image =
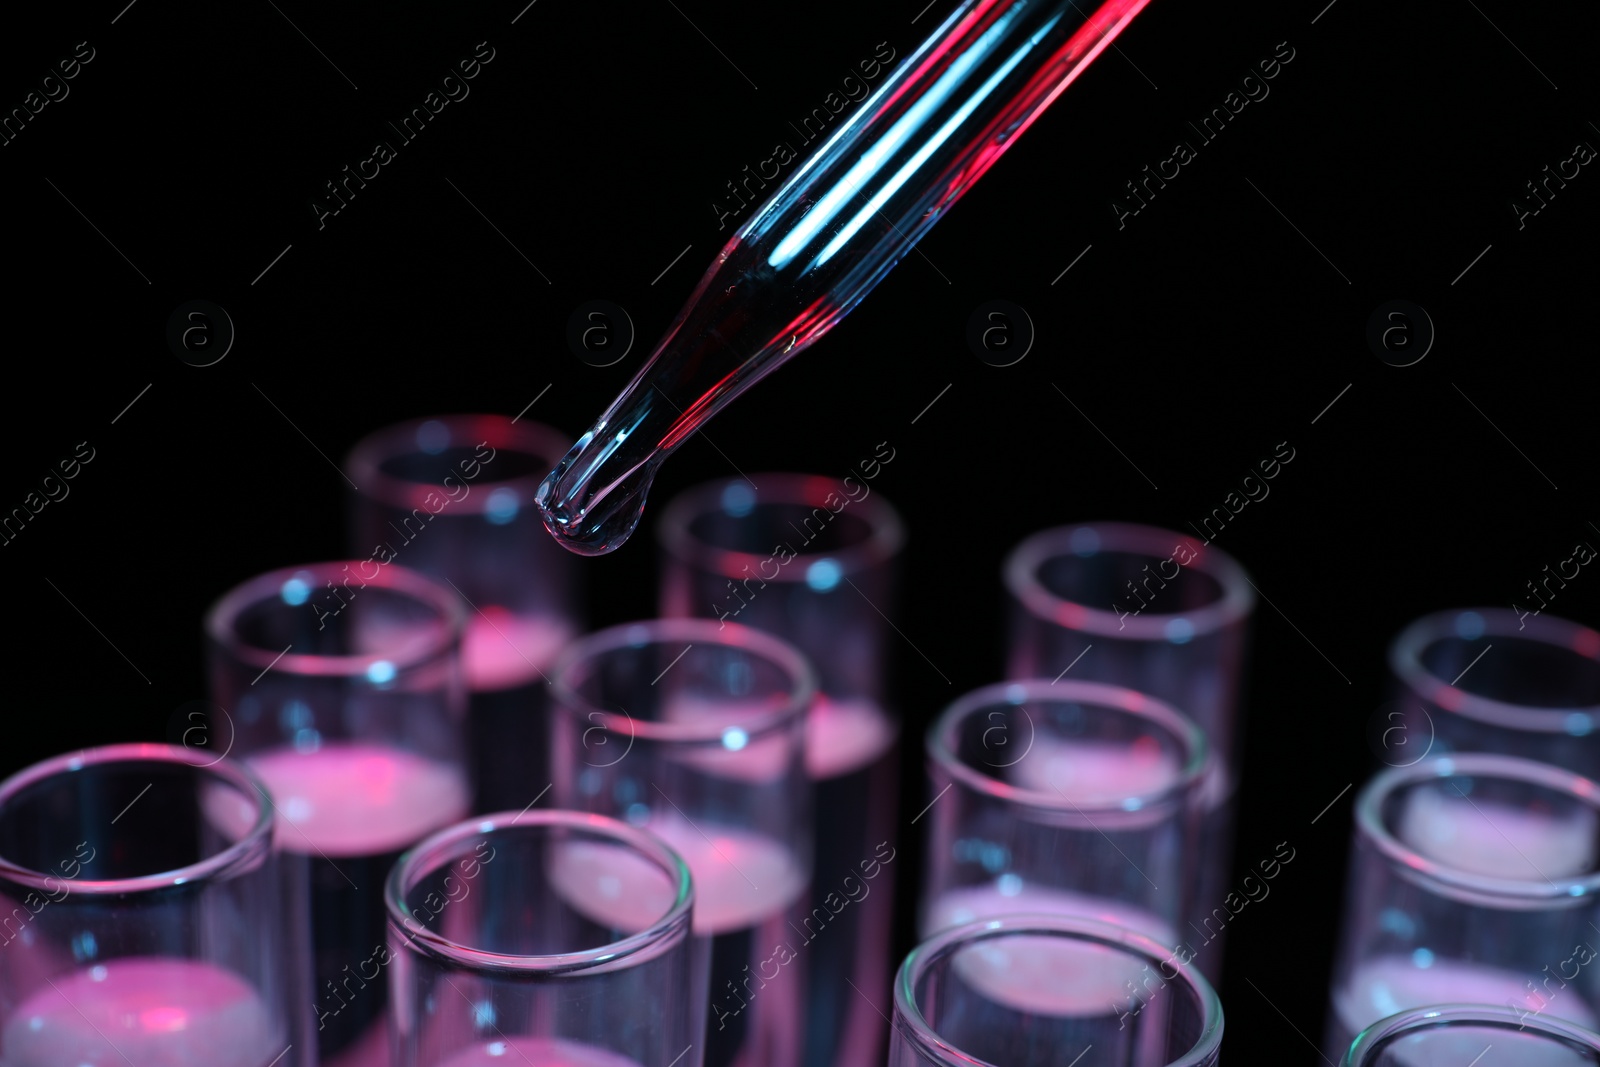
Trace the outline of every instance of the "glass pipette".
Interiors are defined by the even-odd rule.
[[[754,383],[817,340],[852,310],[1035,119],[1120,33],[1149,0],[976,0],[965,0],[729,239],[643,367],[542,483],[535,498],[547,529],[565,548],[593,556],[613,551],[634,531],[657,469],[700,425]]]

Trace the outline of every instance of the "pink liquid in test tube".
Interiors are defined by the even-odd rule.
[[[1359,966],[1344,989],[1335,994],[1334,1005],[1342,1040],[1353,1040],[1356,1034],[1379,1019],[1417,1006],[1442,1003],[1485,1004],[1517,1012],[1520,1018],[1544,1016],[1563,1019],[1591,1029],[1597,1024],[1594,1013],[1583,1003],[1577,989],[1559,990],[1550,998],[1528,985],[1529,978],[1513,971],[1459,961],[1435,960],[1420,968],[1415,957],[1380,957]],[[1403,1046],[1394,1049],[1395,1060],[1419,1067],[1432,1067],[1441,1053],[1464,1052],[1463,1065],[1484,1052],[1487,1041],[1477,1035],[1460,1034],[1445,1049],[1435,1037],[1425,1050],[1408,1056]],[[1585,1056],[1543,1044],[1537,1047],[1517,1046],[1513,1059],[1518,1067],[1564,1067],[1592,1062]]]
[[[976,948],[956,959],[954,966],[963,979],[986,997],[1019,1011],[1060,1016],[1100,1016],[1127,1002],[1129,980],[1138,990],[1143,965],[1129,956],[1100,946],[1049,939],[1014,938]],[[1176,942],[1170,927],[1153,913],[1111,899],[1057,889],[1025,886],[1017,875],[1002,875],[995,883],[950,890],[933,904],[926,925],[927,932],[1005,915],[1059,915],[1098,919],[1142,933],[1165,945]]]
[[[894,742],[897,730],[894,721],[873,702],[867,700],[819,696],[808,717],[806,762],[810,777],[820,780],[838,777],[862,769],[877,760]]]
[[[1180,771],[1176,758],[1152,738],[1141,738],[1129,744],[1082,740],[1066,741],[1037,735],[1026,755],[1009,768],[1012,784],[1044,792],[1078,805],[1101,805],[1126,798],[1150,796],[1161,792],[1178,779]]]
[[[435,829],[465,817],[470,795],[458,769],[399,749],[370,743],[325,743],[311,753],[285,747],[262,752],[247,760],[268,786],[279,812],[281,846],[291,851],[341,856],[375,855],[403,849]]]
[[[568,906],[598,924],[611,927],[626,935],[639,933],[651,926],[671,905],[675,889],[663,880],[659,866],[637,852],[621,846],[595,841],[580,841],[558,844],[549,871],[550,882]]]
[[[558,741],[572,753],[555,761],[557,805],[614,807],[628,822],[667,843],[686,866],[693,882],[692,934],[711,943],[697,946],[695,967],[711,981],[692,992],[696,1025],[704,1025],[707,1067],[798,1067],[802,1050],[807,964],[797,906],[808,888],[809,786],[804,774],[806,713],[814,701],[815,678],[799,651],[761,631],[699,619],[673,618],[613,627],[570,644],[552,670]],[[567,896],[588,879],[588,900],[574,909],[592,916],[601,907],[625,929],[630,917],[620,899],[626,882],[584,876],[575,866],[570,881],[553,871],[552,888]],[[593,737],[604,730],[604,748]]]
[[[702,822],[690,823],[674,814],[656,815],[643,827],[663,839],[685,859],[695,883],[694,932],[713,935],[743,929],[784,914],[806,888],[807,880],[792,852],[777,841],[758,834]]]
[[[1132,746],[1090,741],[1071,741],[1037,737],[1027,755],[1010,768],[1012,784],[1044,792],[1076,804],[1104,804],[1108,799],[1152,795],[1177,780],[1179,769],[1175,759],[1153,742],[1147,746],[1136,741]],[[1095,918],[1137,930],[1167,945],[1176,941],[1172,928],[1151,911],[1110,899],[1044,886],[1028,885],[1016,874],[1004,874],[991,884],[949,890],[934,904],[926,922],[928,932],[983,918],[1022,913],[1073,915]]]
[[[789,762],[791,751],[787,738],[779,734],[752,738],[736,727],[724,731],[721,745],[696,745],[671,754],[671,759],[694,767],[707,775],[754,784],[777,781],[790,772]],[[758,706],[745,707],[727,702],[677,695],[662,705],[661,716],[663,720],[686,724],[760,719],[769,712]]]
[[[542,674],[562,647],[574,636],[573,627],[554,617],[520,616],[498,606],[489,606],[469,617],[463,640],[463,664],[469,688],[475,692],[488,692],[514,688],[543,679]]]
[[[354,1044],[321,1061],[321,1067],[390,1067],[391,1061],[386,1020],[381,1019],[368,1029]]]
[[[1046,938],[1018,938],[980,944],[954,960],[955,972],[985,997],[1019,1011],[1058,1016],[1098,1016],[1125,1009],[1129,986],[1139,989],[1143,965],[1130,956],[1097,945]],[[1036,734],[1017,743],[1027,747],[1004,772],[1009,783],[1073,805],[1101,808],[1127,798],[1156,796],[1179,780],[1182,772],[1176,757],[1153,738],[1139,738],[1130,743],[1065,739]],[[949,889],[932,902],[924,919],[924,933],[1003,915],[1062,915],[1096,919],[1139,932],[1167,946],[1178,941],[1170,924],[1147,909],[1110,898],[1026,881],[1019,873],[1006,872],[991,882]]]
[[[1466,1063],[1483,1052],[1493,1033],[1506,1035],[1480,1063],[1546,1067],[1574,1062],[1560,1043],[1540,1038],[1526,1027],[1541,1019],[1596,1028],[1593,959],[1597,849],[1600,813],[1594,806],[1594,783],[1553,766],[1492,753],[1457,753],[1411,767],[1393,768],[1377,776],[1357,797],[1351,892],[1331,996],[1324,1053],[1342,1051],[1365,1029],[1392,1015],[1442,1004],[1488,1005],[1518,1022],[1500,1029],[1476,1025],[1398,1039],[1383,1063],[1428,1065],[1430,1058],[1467,1050]]]
[[[1578,990],[1558,990],[1548,997],[1537,984],[1529,988],[1529,977],[1507,969],[1437,958],[1423,968],[1415,955],[1377,958],[1360,966],[1344,990],[1335,997],[1335,1006],[1343,1024],[1353,1034],[1381,1018],[1416,1006],[1441,1003],[1484,1003],[1537,1015],[1549,1014],[1593,1029],[1597,1017],[1582,1001]]]
[[[315,861],[380,856],[404,849],[437,828],[465,817],[469,808],[469,792],[459,769],[386,745],[357,742],[325,742],[312,752],[283,748],[262,751],[246,760],[267,786],[277,808],[279,847],[309,856]],[[350,1046],[324,1059],[328,1067],[384,1067],[388,1060],[387,1037],[380,1017]],[[227,833],[238,834],[247,826],[250,813],[220,794],[207,800],[211,820]],[[371,946],[351,943],[350,959],[362,960]],[[327,998],[327,990],[318,990],[320,998]]]
[[[315,751],[280,748],[260,752],[247,760],[267,786],[277,808],[279,847],[309,856],[315,861],[380,856],[404,849],[437,828],[465,817],[471,800],[463,775],[454,767],[385,745],[359,742],[325,742]],[[388,1061],[387,1035],[380,1017],[350,1046],[324,1059],[328,1067],[384,1067]],[[211,820],[231,836],[247,828],[250,812],[221,794],[207,798]],[[353,943],[349,949],[351,959],[362,960],[371,946]]]
[[[782,942],[796,952],[803,951],[803,937],[786,922],[790,908],[809,885],[791,852],[777,841],[753,833],[699,821],[692,824],[674,813],[656,814],[643,826],[678,852],[691,871],[695,892],[693,930],[697,936],[714,938],[753,936],[763,958]],[[599,843],[579,842],[562,845],[550,873],[553,886],[574,910],[596,922],[630,934],[644,930],[661,915],[670,898],[671,887],[662,885],[659,870],[635,852]],[[712,1031],[718,1030],[722,1013],[743,1014],[741,1003],[747,999],[759,1010],[764,1036],[749,1053],[760,1056],[760,1041],[777,1041],[790,1048],[801,1038],[801,985],[793,974],[776,981],[760,981],[758,987],[711,988]],[[736,1067],[765,1067],[747,1057],[736,1061]]]
[[[389,971],[395,1063],[418,1067],[664,1067],[701,1063],[703,991],[694,981],[700,945],[693,939],[689,874],[680,858],[649,834],[612,818],[568,810],[534,809],[466,819],[409,849],[386,882],[385,908],[395,960]],[[462,903],[427,904],[442,876],[470,882],[469,862],[496,872],[480,877]],[[406,934],[419,924],[444,939],[427,946]]]
[[[267,1007],[252,987],[230,971],[200,961],[149,957],[127,957],[107,961],[58,980],[21,1003],[4,1026],[5,1067],[173,1067],[266,1067],[287,1045],[273,1034]]]
[[[1422,788],[1405,797],[1395,835],[1422,855],[1461,871],[1498,878],[1540,881],[1577,875],[1594,867],[1596,820],[1593,808],[1575,808],[1561,816]],[[1597,1019],[1577,988],[1545,987],[1539,983],[1544,974],[1526,975],[1510,969],[1439,957],[1424,948],[1410,954],[1380,957],[1361,963],[1332,1000],[1342,1042],[1383,1017],[1423,1005],[1440,1003],[1489,1004],[1536,1016],[1547,1015],[1594,1028]],[[1569,1062],[1550,1049],[1531,1049],[1522,1054],[1529,1066]],[[1477,1037],[1461,1037],[1463,1048],[1478,1040],[1474,1054],[1483,1050]]]
[[[1059,1017],[1101,1017],[1126,1011],[1131,989],[1139,991],[1146,965],[1120,951],[1096,944],[1064,944],[1057,938],[1023,936],[975,946],[954,958],[953,969],[967,984],[992,1001],[1023,1013]]]
[[[1400,839],[1423,855],[1457,869],[1491,877],[1534,880],[1569,877],[1593,869],[1596,863],[1597,817],[1593,808],[1575,808],[1562,815],[1513,807],[1487,800],[1453,796],[1433,790],[1417,790],[1408,797],[1396,832]]]

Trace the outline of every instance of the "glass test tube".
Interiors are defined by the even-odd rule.
[[[384,1062],[383,987],[352,991],[345,983],[384,942],[383,880],[400,853],[434,830],[467,816],[471,797],[463,731],[466,697],[459,657],[465,610],[455,592],[396,564],[366,560],[288,568],[252,578],[221,597],[206,616],[212,698],[227,720],[209,727],[215,746],[246,760],[266,783],[279,814],[278,845],[297,862],[313,948],[317,1036],[323,1064],[338,1067]]]
[[[1463,754],[1387,770],[1373,778],[1358,795],[1344,916],[1334,971],[1325,1051],[1331,1058],[1343,1054],[1360,1030],[1395,1012],[1432,1004],[1481,1002],[1517,1012],[1524,1022],[1552,1016],[1593,1028],[1600,1020],[1600,965],[1590,966],[1600,943],[1600,785],[1562,769],[1510,756]]]
[[[1577,623],[1547,615],[1524,618],[1509,609],[1480,608],[1433,613],[1409,624],[1390,645],[1389,660],[1395,683],[1396,705],[1383,734],[1385,761],[1392,765],[1459,751],[1492,751],[1552,763],[1591,777],[1600,777],[1600,632]]]
[[[577,560],[547,537],[531,500],[541,478],[572,443],[550,427],[497,415],[458,415],[414,420],[381,429],[361,440],[348,455],[347,468],[361,491],[351,494],[348,549],[359,558],[399,563],[448,583],[469,605],[462,655],[470,696],[468,730],[477,812],[523,807],[547,781],[547,670],[558,650],[581,630]]]
[[[691,918],[693,896],[688,868],[680,857],[653,836],[612,818],[566,811],[534,810],[475,818],[440,832],[405,854],[389,876],[386,894],[393,1067],[701,1067],[704,990],[697,990]]]
[[[875,997],[889,993],[894,878],[892,866],[882,866],[883,850],[895,855],[899,721],[886,706],[886,654],[904,529],[896,511],[863,481],[798,474],[760,474],[701,485],[674,498],[663,511],[657,534],[665,556],[659,609],[664,617],[716,618],[756,627],[793,643],[817,671],[820,693],[808,717],[806,768],[815,785],[812,907],[827,907],[828,894],[861,895],[808,950],[807,1067],[879,1067],[886,1030],[882,1017],[850,984]],[[879,875],[869,886],[861,880],[865,863]]]
[[[1430,1006],[1399,1013],[1371,1026],[1357,1038],[1340,1062],[1341,1067],[1430,1067],[1437,1064],[1459,1064],[1465,1067],[1579,1067],[1600,1064],[1600,1034],[1553,1018],[1521,1020],[1518,1013],[1503,1007],[1455,1004]]]
[[[271,804],[258,779],[236,763],[180,747],[123,743],[60,756],[23,770],[0,785],[0,929],[0,1061],[11,1067],[120,1067],[126,1063],[223,1067],[315,1064],[308,1036],[306,945],[291,924],[279,856],[273,851]]]
[[[1119,685],[1155,696],[1192,718],[1205,732],[1213,757],[1204,791],[1203,863],[1191,923],[1198,925],[1227,896],[1231,867],[1239,737],[1240,688],[1255,594],[1244,569],[1226,553],[1187,535],[1142,525],[1095,523],[1044,530],[1025,539],[1006,559],[1004,576],[1013,604],[1006,675],[1015,678],[1073,678]],[[1219,936],[1199,960],[1201,967],[1214,982],[1221,974],[1222,940]]]
[[[653,832],[682,854],[694,876],[694,934],[709,941],[709,1004],[698,1005],[706,1026],[706,1067],[795,1067],[799,1062],[804,1029],[805,968],[809,965],[809,941],[825,936],[831,911],[801,915],[810,878],[811,786],[804,767],[805,719],[815,694],[814,674],[800,653],[775,637],[732,623],[677,618],[622,625],[579,639],[562,654],[552,672],[554,798],[558,807],[617,816]]]
[[[964,696],[948,707],[928,733],[929,805],[920,924],[923,935],[979,919],[1019,913],[1086,916],[1138,930],[1168,945],[1188,938],[1182,927],[1190,908],[1198,868],[1205,741],[1197,726],[1168,706],[1140,693],[1096,683],[1038,681],[996,684]]]
[[[894,988],[894,1020],[889,1067],[1061,1067],[1213,1067],[1218,1061],[1223,1025],[1222,1007],[1210,984],[1174,950],[1143,935],[1092,919],[1021,915],[976,922],[940,933],[916,948],[902,964]]]

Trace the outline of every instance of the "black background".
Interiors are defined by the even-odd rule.
[[[1315,1062],[1343,877],[1352,790],[1376,765],[1366,727],[1383,698],[1385,644],[1408,619],[1443,606],[1504,605],[1596,530],[1592,312],[1598,178],[1589,165],[1519,230],[1512,198],[1581,141],[1600,146],[1592,53],[1600,11],[1480,0],[1399,5],[1362,0],[1221,4],[1157,0],[841,327],[719,417],[663,468],[649,519],[677,489],[739,471],[802,469],[839,478],[886,440],[897,456],[874,484],[908,519],[896,693],[912,740],[946,702],[998,676],[1002,650],[1000,559],[1027,532],[1072,520],[1123,519],[1185,530],[1285,440],[1297,458],[1216,540],[1259,584],[1237,862],[1241,871],[1287,840],[1297,858],[1231,926],[1223,994],[1233,1062]],[[711,204],[883,41],[906,56],[953,2],[810,0],[573,0],[361,8],[263,0],[227,5],[115,0],[35,12],[0,38],[0,108],[9,111],[84,39],[96,56],[0,155],[7,366],[0,509],[9,512],[82,440],[96,457],[0,554],[9,604],[4,771],[92,742],[166,738],[174,711],[203,694],[198,620],[215,596],[258,571],[341,554],[344,481],[333,465],[363,433],[398,419],[451,411],[517,412],[544,391],[527,416],[579,434],[627,380],[725,238]],[[483,40],[496,57],[396,160],[320,229],[310,203]],[[1282,41],[1295,59],[1121,231],[1111,202]],[[645,532],[612,557],[588,561],[591,621],[606,625],[654,610],[655,552]],[[641,334],[628,358],[605,370],[582,363],[564,342],[568,314],[591,298],[622,304]],[[1006,369],[981,363],[964,341],[969,313],[996,297],[1026,307],[1038,336],[1027,358]],[[238,335],[222,363],[196,369],[167,348],[168,315],[194,298],[225,307]],[[1364,340],[1371,311],[1394,298],[1425,307],[1438,336],[1420,364],[1386,366]],[[1583,572],[1549,611],[1600,623],[1600,579]],[[902,825],[926,803],[916,742],[907,746]],[[916,831],[906,827],[901,917],[909,921]]]

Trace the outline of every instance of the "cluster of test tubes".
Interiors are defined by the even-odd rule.
[[[166,740],[69,752],[0,783],[0,1062],[10,1067],[492,1067],[1154,1067],[1219,1063],[1224,1011],[1215,991],[1238,887],[1231,885],[1242,700],[1256,590],[1241,564],[1200,538],[1140,525],[1089,522],[1036,533],[1010,552],[994,596],[1009,612],[994,683],[915,715],[926,735],[905,736],[887,684],[905,528],[870,476],[742,475],[687,491],[661,509],[657,617],[588,632],[580,560],[542,531],[533,493],[570,442],[542,425],[486,415],[422,419],[370,434],[350,455],[349,559],[284,568],[224,589],[203,621],[211,701]],[[1348,1066],[1600,1064],[1600,816],[1600,633],[1548,615],[1464,608],[1417,619],[1390,646],[1391,700],[1374,751],[1383,767],[1356,794],[1348,884],[1319,1055]],[[894,966],[895,883],[915,885],[918,946]],[[901,807],[901,746],[920,745],[926,778],[921,811]],[[1251,878],[1268,881],[1295,859],[1289,846],[1250,862]],[[912,834],[920,838],[921,870],[900,859]]]

